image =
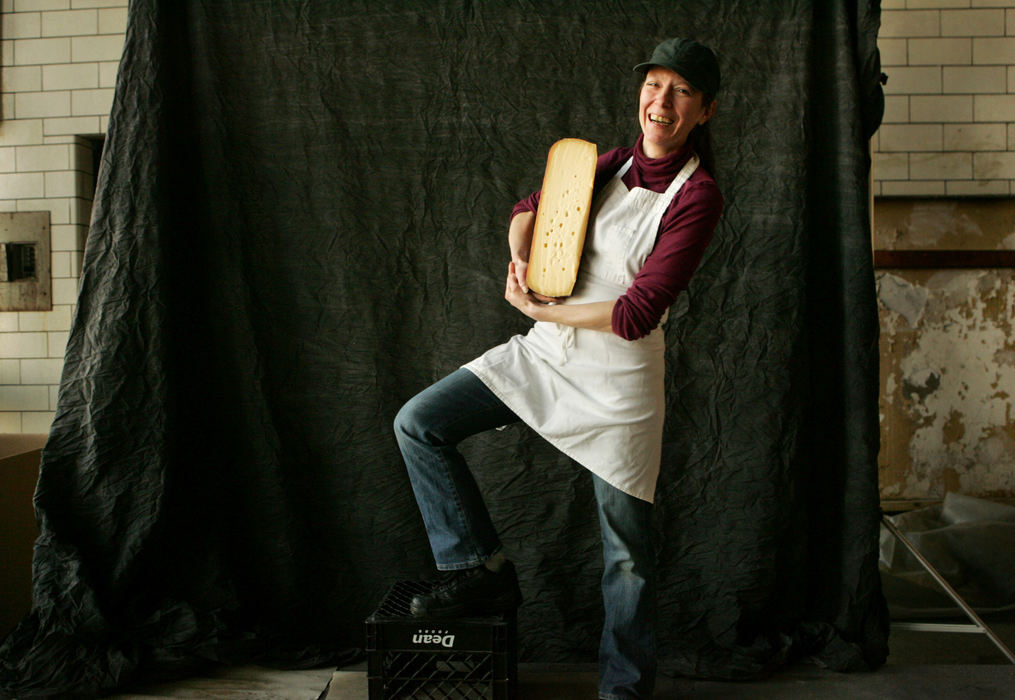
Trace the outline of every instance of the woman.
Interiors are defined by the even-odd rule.
[[[514,567],[507,561],[474,479],[456,446],[469,435],[521,420],[592,473],[604,543],[603,597],[606,616],[600,648],[600,698],[648,697],[653,689],[656,661],[653,619],[655,567],[650,511],[660,464],[664,408],[664,339],[662,325],[667,311],[699,263],[721,213],[722,197],[711,174],[711,148],[706,124],[715,113],[720,74],[714,52],[696,41],[674,38],[657,45],[650,60],[634,68],[646,76],[640,92],[638,117],[642,132],[634,147],[605,152],[597,163],[593,211],[574,295],[559,301],[532,294],[526,286],[527,262],[539,192],[515,205],[509,229],[510,261],[504,297],[517,309],[537,322],[530,332],[493,349],[412,398],[396,417],[395,430],[439,570],[446,573],[430,594],[414,597],[411,610],[416,616],[447,617],[512,610],[521,600]]]

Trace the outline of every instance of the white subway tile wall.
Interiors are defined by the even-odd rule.
[[[105,134],[127,20],[127,0],[0,0],[0,211],[49,211],[51,217],[53,296],[52,312],[0,312],[0,433],[48,433],[55,412],[64,353],[77,300],[78,283],[93,194],[92,140]]]
[[[884,196],[1006,196],[1015,194],[1015,55],[1015,0],[882,0],[882,26],[878,41],[883,71],[887,76],[885,113],[880,131],[874,142],[874,194]]]

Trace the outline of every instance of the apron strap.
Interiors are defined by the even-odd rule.
[[[621,179],[627,172],[631,167],[633,163],[633,154],[621,167],[614,176],[615,179]]]
[[[668,206],[679,191],[686,182],[696,170],[700,163],[700,158],[694,153],[674,179],[666,190],[663,200],[663,206]]]

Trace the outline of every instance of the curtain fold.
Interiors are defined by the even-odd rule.
[[[142,676],[183,674],[208,663],[339,664],[363,645],[363,622],[392,581],[425,573],[433,561],[390,426],[399,405],[427,385],[529,324],[502,300],[508,215],[514,202],[539,186],[549,144],[568,135],[595,141],[602,152],[636,139],[637,77],[630,71],[662,38],[684,34],[714,46],[725,82],[713,131],[726,211],[702,266],[668,321],[667,420],[656,516],[660,534],[660,659],[663,672],[722,679],[758,678],[801,656],[840,670],[877,668],[886,659],[887,616],[877,571],[877,329],[868,211],[868,140],[881,117],[877,0],[642,2],[479,3],[445,0],[379,6],[366,2],[136,0],[132,4],[56,416],[35,499],[41,534],[35,551],[33,612],[0,644],[0,690],[17,697],[95,695]],[[526,601],[518,614],[521,661],[592,661],[601,624],[599,536],[590,477],[525,427],[474,437],[463,446],[519,574]]]

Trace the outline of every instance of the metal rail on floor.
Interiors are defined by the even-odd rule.
[[[882,522],[892,535],[898,539],[916,558],[924,568],[949,596],[963,611],[973,624],[906,623],[893,623],[892,628],[901,630],[947,632],[976,633],[985,634],[1011,663],[1015,665],[1015,654],[977,614],[952,587],[913,543],[887,516],[882,514]]]

